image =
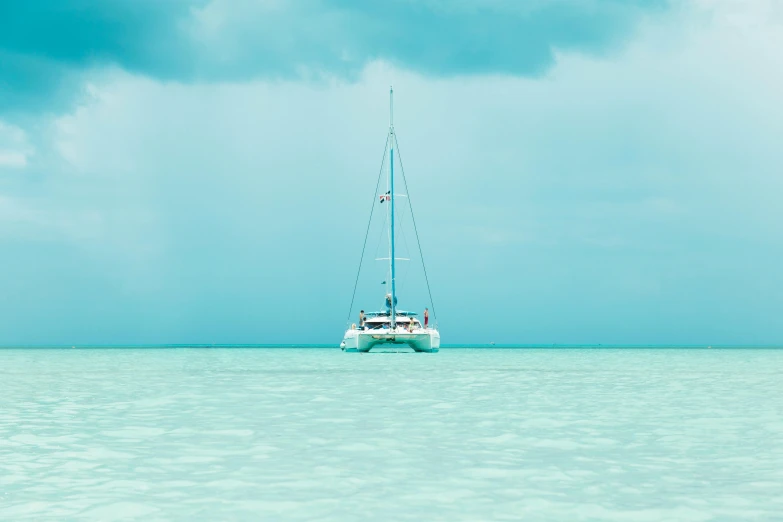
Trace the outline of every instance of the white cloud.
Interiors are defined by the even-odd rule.
[[[20,168],[24,168],[27,164],[27,155],[21,152],[13,151],[0,150],[0,167]]]
[[[11,237],[22,238],[26,240],[51,241],[75,241],[92,240],[102,237],[101,231],[102,225],[100,216],[94,212],[73,208],[64,209],[52,207],[51,202],[45,198],[35,198],[9,197],[0,195],[0,237]]]
[[[34,152],[32,147],[28,142],[26,133],[21,128],[11,125],[0,120],[0,169],[7,168],[20,169],[28,166],[28,159]]]

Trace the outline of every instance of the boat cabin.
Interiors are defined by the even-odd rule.
[[[371,312],[366,314],[365,324],[365,328],[370,330],[379,329],[390,329],[390,312]],[[413,328],[418,329],[422,328],[420,321],[413,317],[417,314],[410,312],[398,311],[396,318],[397,325],[405,328],[409,328],[409,324],[413,321]]]

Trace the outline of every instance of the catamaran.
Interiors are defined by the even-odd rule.
[[[362,316],[358,326],[350,321],[359,278],[358,273],[349,312],[349,326],[340,347],[346,352],[368,352],[374,348],[385,345],[405,345],[417,352],[434,353],[438,351],[440,346],[440,335],[435,322],[433,327],[427,323],[427,315],[423,326],[414,312],[401,310],[397,306],[397,277],[396,262],[404,258],[396,258],[395,215],[395,202],[398,197],[409,197],[405,195],[395,193],[395,175],[394,170],[395,148],[399,150],[393,123],[393,90],[390,88],[390,122],[382,165],[385,165],[387,150],[389,154],[389,166],[387,180],[388,190],[383,194],[378,193],[383,166],[379,175],[374,196],[373,211],[376,205],[385,204],[387,209],[389,248],[388,258],[377,259],[389,261],[389,290],[385,296],[385,310],[370,312]],[[435,312],[423,257],[413,214],[411,208],[411,215],[424,271],[424,276],[433,312],[433,320]],[[407,182],[400,163],[405,189],[407,194]],[[366,234],[362,255],[363,261],[367,238]],[[363,262],[360,260],[359,272]]]

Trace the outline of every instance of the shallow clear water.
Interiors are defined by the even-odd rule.
[[[480,520],[525,518],[529,520],[649,520],[772,519],[783,512],[783,350],[443,350],[438,354],[343,354],[339,350],[291,349],[63,349],[59,350],[0,350],[0,519],[169,519]]]

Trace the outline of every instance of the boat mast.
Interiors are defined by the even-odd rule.
[[[396,292],[395,269],[395,252],[394,217],[395,203],[394,180],[394,139],[393,116],[393,89],[390,87],[390,149],[390,264],[391,286],[391,329],[396,328]]]

